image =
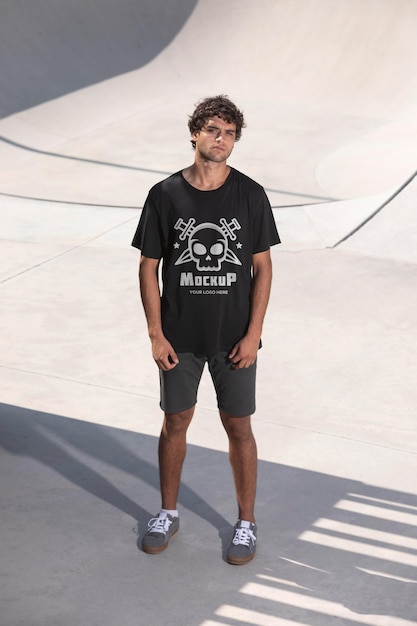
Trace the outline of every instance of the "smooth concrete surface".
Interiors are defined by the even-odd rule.
[[[152,558],[137,548],[149,517],[158,510],[157,439],[161,419],[158,403],[157,371],[152,361],[137,291],[137,252],[128,246],[140,212],[131,210],[34,204],[15,200],[3,202],[2,211],[9,218],[2,247],[2,348],[1,465],[2,623],[9,626],[178,624],[189,626],[232,624],[365,624],[395,626],[415,623],[417,579],[417,507],[416,362],[417,265],[372,258],[336,249],[293,251],[284,246],[273,250],[275,273],[272,297],[259,360],[258,409],[253,420],[260,456],[257,516],[260,531],[258,554],[253,563],[240,569],[225,564],[223,555],[236,513],[233,485],[227,457],[227,447],[207,374],[202,381],[198,410],[191,428],[180,499],[181,531],[164,554]]]
[[[359,223],[352,233],[345,236],[339,243],[343,248],[384,258],[389,258],[412,263],[417,263],[417,213],[416,209],[417,187],[417,171],[393,196],[389,198],[378,207],[372,216],[372,219],[367,218],[364,223]]]
[[[117,2],[89,0],[66,2],[31,0],[30,8],[9,0],[0,9],[0,98],[6,102],[0,109],[0,184],[1,192],[38,198],[138,207],[152,182],[192,160],[186,123],[196,101],[206,95],[227,92],[244,110],[248,125],[235,156],[235,164],[268,188],[274,206],[354,198],[388,192],[402,184],[417,168],[417,39],[415,35],[417,4],[412,0],[296,0],[228,0],[199,0]]]
[[[0,74],[3,100],[13,113],[0,121],[0,216],[0,322],[2,330],[0,357],[1,626],[246,626],[331,626],[335,625],[410,626],[417,623],[417,290],[414,153],[415,42],[416,10],[413,2],[289,2],[229,2],[178,2],[178,21],[142,2],[141,28],[153,42],[148,64],[111,79],[126,66],[109,66],[99,28],[88,66],[74,89],[70,41],[77,44],[76,21],[109,27],[94,1],[60,4],[36,0],[37,19],[50,34],[66,24],[67,63],[59,84],[60,98],[44,88],[45,100],[32,109],[23,90],[4,96],[10,75]],[[266,184],[284,244],[273,249],[274,280],[259,359],[258,406],[253,421],[260,456],[257,507],[259,543],[256,559],[245,567],[230,567],[223,558],[237,514],[227,448],[208,374],[204,375],[192,425],[179,502],[182,528],[165,553],[151,557],[139,549],[148,518],[159,510],[157,442],[161,421],[156,367],[152,361],[137,285],[138,252],[129,246],[148,187],[191,159],[185,118],[199,96],[219,91],[237,96],[251,120],[230,162]],[[19,2],[4,5],[20,29],[21,48],[12,46],[2,19],[2,50],[22,50],[15,74],[36,68],[45,85],[61,76],[52,61],[45,67],[42,46]],[[132,5],[121,2],[113,34],[119,33],[124,18],[139,19]],[[55,52],[62,68],[63,39],[44,36],[43,47]],[[114,63],[130,59],[132,24],[126,25],[127,41]],[[110,57],[120,49],[111,39]],[[374,147],[379,160],[368,159]],[[105,16],[112,3],[102,2]]]

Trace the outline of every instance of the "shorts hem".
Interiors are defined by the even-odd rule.
[[[196,402],[192,404],[190,405],[192,406],[186,406],[185,408],[181,408],[171,411],[173,410],[167,410],[167,408],[163,407],[161,401],[159,405],[162,411],[167,414],[175,414],[183,412],[188,410],[191,409],[196,406],[197,403]]]
[[[223,411],[225,412],[232,417],[241,418],[242,418],[254,415],[256,411],[256,406],[252,407],[252,410],[248,412],[244,412],[238,411],[239,412],[231,411],[224,407],[217,406],[219,411]]]

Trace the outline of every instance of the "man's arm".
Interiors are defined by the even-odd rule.
[[[139,275],[140,291],[148,327],[148,333],[150,338],[152,349],[152,354],[155,361],[159,368],[166,371],[174,368],[178,362],[178,358],[171,344],[165,337],[162,330],[161,314],[160,293],[158,279],[158,272],[159,260],[147,257],[142,255],[140,260]]]
[[[241,369],[250,367],[255,361],[257,356],[262,330],[263,323],[269,300],[272,278],[272,266],[270,250],[253,255],[253,275],[251,297],[251,308],[249,326],[246,334],[234,347],[229,355],[229,358],[236,369]]]

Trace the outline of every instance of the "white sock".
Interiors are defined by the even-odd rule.
[[[172,510],[164,509],[162,508],[160,512],[160,516],[162,513],[164,517],[165,516],[168,514],[172,517],[179,517],[178,510]]]
[[[244,520],[240,520],[241,524],[240,523],[241,528],[250,528],[251,524],[251,522]]]

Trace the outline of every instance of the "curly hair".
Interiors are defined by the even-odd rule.
[[[219,96],[205,98],[198,103],[193,113],[189,118],[188,126],[191,134],[200,131],[208,119],[217,116],[230,124],[233,123],[236,125],[236,131],[235,142],[240,139],[242,130],[246,125],[244,119],[243,112],[239,110],[233,102],[225,95],[217,95]],[[195,147],[195,141],[191,140],[194,149]]]

